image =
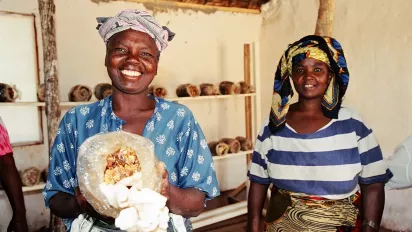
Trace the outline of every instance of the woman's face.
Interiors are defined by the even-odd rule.
[[[131,94],[137,94],[146,91],[149,85],[157,73],[159,52],[153,39],[148,34],[133,30],[127,30],[114,35],[110,40],[107,46],[107,50],[105,64],[109,75],[115,88],[124,93]]]
[[[306,58],[292,68],[292,80],[295,88],[298,93],[300,98],[310,99],[323,98],[324,95],[328,87],[330,81],[332,77],[332,74],[329,70],[328,66],[324,62],[311,58]]]

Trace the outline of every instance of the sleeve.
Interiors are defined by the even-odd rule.
[[[9,136],[7,131],[5,127],[4,127],[2,123],[0,123],[0,156],[6,155],[7,154],[12,153],[12,148],[10,142]]]
[[[255,147],[250,164],[249,169],[247,174],[250,180],[250,181],[261,184],[270,184],[270,180],[267,168],[267,160],[266,156],[271,148],[271,143],[270,136],[271,134],[268,127],[268,120],[266,120],[264,124],[259,133],[255,143]]]
[[[179,145],[181,148],[182,154],[179,160],[178,169],[180,176],[178,188],[195,188],[206,194],[206,200],[210,200],[220,195],[220,192],[216,175],[212,156],[207,144],[205,137],[198,123],[190,112],[187,117],[186,124],[186,129]]]
[[[63,192],[74,195],[74,190],[77,185],[76,170],[75,166],[76,160],[75,137],[77,132],[74,128],[75,122],[75,114],[67,113],[66,114],[61,121],[56,136],[54,143],[51,150],[48,176],[46,185],[43,191],[46,206],[48,209],[50,199],[58,192]]]
[[[383,159],[382,151],[377,141],[371,128],[368,127],[363,121],[360,115],[356,115],[354,119],[355,119],[355,123],[356,133],[358,141],[358,148],[362,169],[359,175],[359,184],[363,184],[384,183],[388,182],[393,175],[387,167],[386,163]]]

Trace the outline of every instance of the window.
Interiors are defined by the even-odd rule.
[[[5,12],[0,12],[0,82],[15,86],[21,94],[20,98],[15,102],[37,102],[37,88],[39,84],[39,75],[35,21],[34,15],[27,15]],[[5,105],[0,104],[0,114],[10,134],[11,143],[15,146],[43,143],[42,124],[42,116],[41,109],[37,106],[28,104],[26,105]]]

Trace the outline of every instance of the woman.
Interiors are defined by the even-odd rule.
[[[147,95],[148,87],[157,73],[160,52],[164,50],[174,35],[166,28],[159,25],[152,16],[145,12],[134,10],[126,10],[111,18],[98,18],[99,25],[98,30],[106,45],[105,65],[112,82],[113,90],[112,95],[96,103],[77,107],[69,111],[62,120],[52,150],[48,180],[44,190],[45,204],[50,207],[52,213],[64,219],[68,231],[72,225],[73,219],[81,215],[82,225],[86,222],[92,222],[93,231],[111,231],[116,229],[113,225],[113,219],[107,219],[97,214],[81,195],[77,186],[76,167],[76,160],[78,149],[84,140],[98,133],[122,130],[144,136],[154,143],[156,157],[165,164],[168,175],[165,179],[162,192],[168,199],[167,205],[171,213],[187,218],[199,215],[204,210],[205,200],[209,200],[218,195],[219,191],[213,164],[213,160],[202,131],[190,110],[182,105]],[[185,219],[184,226],[187,231],[191,231],[190,221]],[[175,231],[177,224],[169,223],[169,231]]]
[[[392,175],[385,165],[380,148],[371,130],[357,113],[347,108],[341,107],[342,100],[348,85],[349,75],[343,51],[340,44],[332,37],[306,36],[288,47],[280,61],[275,75],[274,90],[270,118],[265,124],[259,134],[248,175],[251,181],[248,200],[248,231],[262,231],[261,214],[269,184],[273,185],[265,220],[265,231],[378,231],[384,206],[384,185]],[[293,94],[290,79],[299,95],[298,103],[290,105],[289,101]]]
[[[13,231],[18,232],[28,232],[28,227],[26,219],[26,211],[24,202],[24,198],[22,190],[22,185],[19,173],[15,165],[12,148],[10,143],[9,136],[7,130],[0,116],[0,181],[4,190],[6,193],[13,211],[13,215],[7,230],[9,232]]]

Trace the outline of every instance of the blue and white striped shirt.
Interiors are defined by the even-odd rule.
[[[331,199],[344,199],[359,190],[359,184],[385,183],[392,177],[392,173],[388,170],[382,156],[381,150],[370,128],[364,124],[359,114],[348,108],[342,108],[339,113],[338,119],[334,119],[322,128],[312,134],[299,134],[286,124],[285,128],[274,135],[269,131],[267,119],[258,136],[248,174],[251,181],[262,184],[268,184],[272,183],[279,188],[297,193],[303,193],[308,195],[325,197]]]

